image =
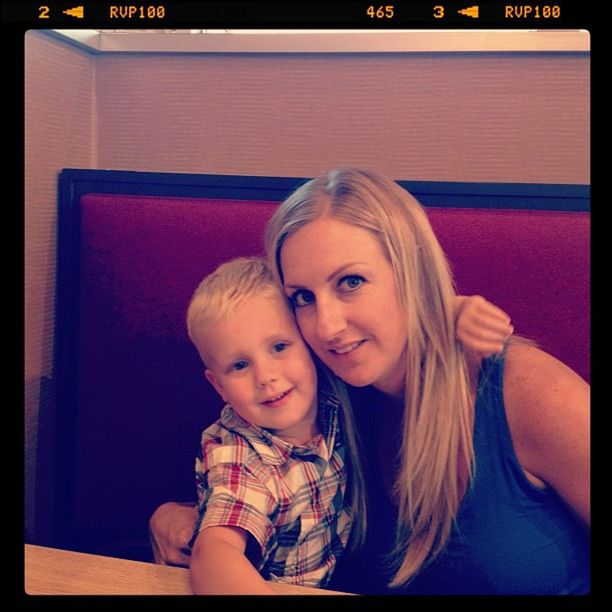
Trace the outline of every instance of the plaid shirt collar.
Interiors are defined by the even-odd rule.
[[[340,441],[336,440],[338,433],[338,415],[339,401],[334,394],[326,390],[320,390],[318,396],[318,408],[317,419],[320,433],[308,444],[303,446],[292,445],[265,429],[247,422],[243,419],[227,404],[223,409],[221,415],[221,425],[226,428],[247,439],[264,463],[271,465],[282,465],[292,456],[305,461],[315,461],[320,458],[326,461],[330,459],[334,449],[334,445]]]

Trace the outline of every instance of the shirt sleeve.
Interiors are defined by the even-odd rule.
[[[204,441],[196,462],[196,480],[198,497],[199,515],[194,538],[202,529],[212,526],[230,526],[245,529],[256,539],[263,551],[274,531],[270,518],[277,505],[273,495],[261,480],[255,476],[249,466],[248,450],[247,445],[238,440],[233,441],[214,439]]]

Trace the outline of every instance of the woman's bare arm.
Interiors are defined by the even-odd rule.
[[[563,499],[585,526],[590,526],[590,386],[577,374],[557,359],[534,347],[518,344],[508,347],[504,378],[504,396],[507,416],[517,457],[527,475],[535,484],[539,481],[552,489]]]
[[[190,562],[190,557],[185,551],[193,534],[197,515],[197,507],[192,503],[167,502],[158,507],[150,519],[150,535],[156,563],[187,566]]]

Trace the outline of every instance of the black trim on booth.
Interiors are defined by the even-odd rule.
[[[64,169],[60,175],[60,191],[79,201],[84,193],[116,193],[142,195],[281,201],[308,178],[142,172],[126,171]],[[425,206],[434,206],[468,208],[487,208],[588,211],[590,207],[590,186],[573,184],[490,183],[421,181],[397,180],[399,184],[408,190]]]

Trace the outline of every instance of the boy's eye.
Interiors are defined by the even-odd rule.
[[[344,288],[351,291],[358,288],[365,282],[364,278],[358,275],[350,275],[341,278],[338,284],[341,288]]]
[[[289,343],[285,342],[278,342],[273,345],[273,348],[274,352],[279,353],[285,350],[289,345]]]
[[[297,308],[306,306],[314,302],[314,295],[311,291],[305,290],[298,290],[290,296],[290,301],[293,307]]]
[[[235,371],[239,371],[242,370],[247,367],[248,364],[247,364],[246,360],[240,360],[231,365],[231,369]]]

